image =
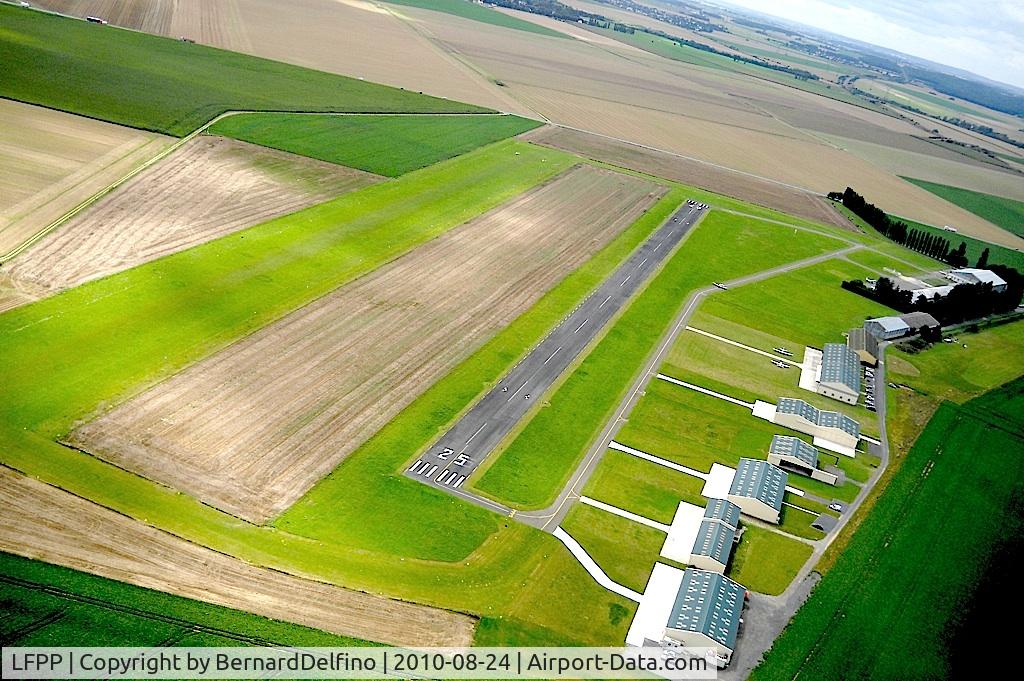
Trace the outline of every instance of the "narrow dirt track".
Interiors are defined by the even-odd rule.
[[[5,266],[5,278],[24,291],[57,291],[147,262],[379,181],[376,175],[220,137],[199,136],[157,164],[134,177]]]
[[[570,129],[546,126],[522,135],[522,139],[586,157],[713,191],[812,220],[850,229],[851,223],[831,207],[826,199],[782,185],[716,166]]]
[[[583,165],[446,234],[182,372],[80,428],[69,437],[71,443],[110,462],[193,495],[207,503],[253,522],[263,522],[286,508],[396,414],[630,224],[664,193],[662,188],[644,180]]]
[[[191,543],[0,466],[0,550],[89,572],[116,580],[362,639],[398,645],[437,646],[462,646],[471,644],[476,619],[465,615],[349,590],[255,566]]]

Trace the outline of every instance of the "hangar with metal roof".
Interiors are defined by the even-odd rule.
[[[724,574],[733,549],[738,539],[739,518],[741,513],[740,507],[730,501],[714,498],[709,500],[695,538],[687,564],[699,568]]]
[[[821,366],[821,370],[817,385],[817,393],[850,404],[856,404],[860,395],[861,379],[860,356],[845,344],[839,343],[829,343],[824,345]]]
[[[844,447],[855,448],[860,437],[859,424],[849,416],[832,411],[819,410],[801,399],[784,397],[779,399],[773,418],[774,423],[838,444]]]
[[[745,588],[722,574],[688,567],[684,572],[665,630],[665,636],[687,646],[712,648],[717,650],[720,668],[728,664],[736,647],[746,595]]]
[[[866,331],[879,340],[890,340],[896,338],[902,337],[910,332],[910,326],[898,316],[887,316],[867,320],[863,325]]]
[[[764,460],[741,457],[726,499],[737,505],[743,513],[773,524],[779,524],[787,477],[786,471]]]
[[[768,462],[785,470],[790,471],[813,478],[832,485],[837,484],[838,476],[818,468],[819,456],[819,451],[813,446],[796,437],[776,434],[773,438],[768,451]]]

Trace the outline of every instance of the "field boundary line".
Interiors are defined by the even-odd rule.
[[[102,188],[29,237],[19,245],[0,256],[0,265],[12,259],[26,250],[55,230],[131,179],[163,160],[222,120],[238,115],[271,114],[309,116],[363,116],[386,117],[396,116],[411,117],[502,117],[516,115],[506,112],[453,112],[421,113],[399,112],[393,113],[379,112],[286,111],[284,110],[232,110],[219,114],[113,182]]]

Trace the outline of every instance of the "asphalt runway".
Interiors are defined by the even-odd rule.
[[[707,209],[684,203],[672,217],[635,250],[627,260],[525,357],[486,395],[476,404],[446,433],[406,470],[405,475],[502,512],[509,510],[461,489],[467,479],[571,364],[614,316],[646,282]]]

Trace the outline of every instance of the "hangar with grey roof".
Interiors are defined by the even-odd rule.
[[[764,460],[741,457],[731,484],[727,499],[738,506],[743,513],[767,522],[775,524],[779,524],[787,477],[786,471]]]
[[[725,667],[729,663],[736,647],[746,595],[745,588],[722,574],[688,567],[684,572],[665,630],[666,637],[678,641],[686,646],[714,648],[717,652],[719,667]]]
[[[768,451],[768,462],[785,470],[790,471],[813,478],[832,485],[837,484],[838,476],[818,468],[819,460],[819,451],[813,446],[796,437],[776,434],[773,438]]]
[[[861,378],[860,359],[859,355],[845,344],[839,343],[829,343],[824,345],[822,358],[817,386],[817,393],[850,404],[856,404],[860,396]]]

